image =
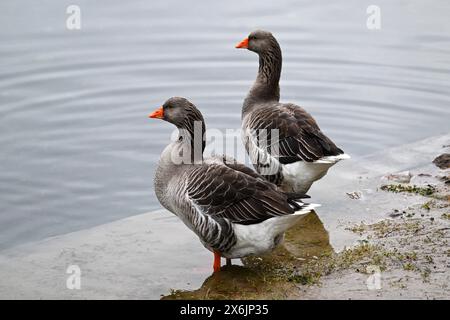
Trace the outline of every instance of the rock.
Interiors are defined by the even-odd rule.
[[[421,173],[417,175],[420,177],[432,177],[432,175],[427,173]]]
[[[355,192],[346,192],[347,196],[351,199],[360,199],[362,196],[362,192],[358,191],[353,191]]]
[[[401,216],[404,214],[398,211],[399,210],[394,210],[394,211],[388,214],[388,216],[392,218],[396,218]]]
[[[444,153],[434,159],[433,162],[438,168],[442,169],[446,169],[450,168],[450,154],[448,153]]]
[[[400,183],[409,183],[411,179],[412,175],[409,171],[403,171],[405,172],[401,172],[393,174],[389,174],[385,176],[382,177],[382,179],[384,179],[397,182]]]

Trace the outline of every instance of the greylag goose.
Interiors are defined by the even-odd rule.
[[[313,117],[301,107],[291,103],[280,103],[279,83],[282,65],[282,56],[281,49],[276,39],[270,32],[258,30],[253,32],[236,46],[236,48],[243,48],[253,51],[259,55],[259,70],[255,81],[243,103],[242,114],[242,134],[245,147],[256,170],[268,180],[276,184],[283,190],[287,192],[306,193],[314,181],[318,180],[326,174],[329,168],[340,160],[350,158],[322,132]]]
[[[221,256],[226,258],[229,265],[231,259],[269,251],[279,244],[286,230],[318,205],[303,203],[300,199],[309,196],[282,192],[273,184],[267,181],[251,169],[224,156],[219,156],[203,159],[205,125],[202,114],[190,101],[180,97],[172,97],[148,117],[162,119],[175,125],[178,129],[178,138],[164,149],[159,161],[154,180],[156,195],[161,205],[177,216],[197,235],[204,246],[214,253],[214,271],[220,271]]]

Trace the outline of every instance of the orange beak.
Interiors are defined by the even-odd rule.
[[[248,47],[248,42],[249,42],[248,38],[246,38],[243,40],[234,47],[237,48],[243,48],[247,49]]]
[[[164,115],[163,108],[162,106],[160,107],[150,114],[148,115],[150,116],[147,117],[152,118],[162,119]]]

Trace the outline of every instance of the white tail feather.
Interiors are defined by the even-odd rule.
[[[272,225],[271,232],[274,234],[282,233],[298,222],[299,220],[316,208],[320,206],[319,204],[308,204],[301,209],[290,215],[286,215],[272,218],[266,221]]]
[[[349,155],[344,153],[336,156],[330,156],[324,157],[318,160],[313,162],[314,163],[329,163],[327,164],[335,163],[341,160],[344,160],[352,158]]]
[[[234,230],[237,240],[235,246],[228,252],[222,254],[226,257],[231,258],[237,258],[246,256],[252,254],[261,254],[271,250],[281,241],[283,233],[295,224],[309,213],[315,208],[321,206],[317,204],[306,204],[303,208],[292,214],[274,217],[257,224],[247,225],[233,224]]]

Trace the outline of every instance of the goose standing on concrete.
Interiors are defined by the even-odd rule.
[[[175,97],[166,101],[163,106],[155,111],[148,117],[162,119],[175,125],[179,131],[178,139],[167,146],[161,156],[155,175],[155,192],[160,203],[168,210],[176,215],[198,236],[205,247],[214,253],[214,271],[220,271],[220,257],[226,257],[228,264],[232,258],[239,258],[254,254],[260,254],[273,249],[280,243],[286,230],[318,205],[303,203],[300,199],[308,196],[293,194],[287,194],[279,191],[275,185],[267,181],[251,169],[242,164],[226,160],[225,156],[203,159],[205,125],[201,112],[185,98]]]
[[[282,65],[282,55],[280,46],[274,36],[269,32],[258,30],[253,32],[236,46],[236,48],[244,48],[256,52],[259,56],[259,69],[257,77],[243,104],[242,115],[243,140],[249,156],[257,171],[268,180],[276,184],[284,191],[303,193],[308,191],[313,182],[323,177],[331,166],[341,160],[350,158],[328,138],[320,129],[313,117],[302,108],[292,103],[279,103],[280,97],[279,83]]]

